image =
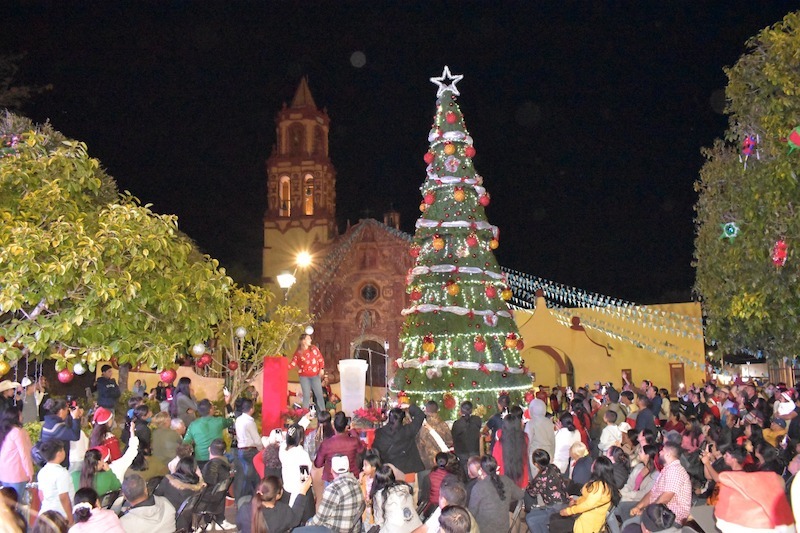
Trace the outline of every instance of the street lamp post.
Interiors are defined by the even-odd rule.
[[[312,258],[309,252],[305,251],[300,251],[295,258],[295,266],[293,272],[283,271],[277,277],[278,286],[284,291],[284,304],[288,304],[288,295],[290,290],[295,284],[297,280],[296,275],[299,268],[305,268],[311,265]]]

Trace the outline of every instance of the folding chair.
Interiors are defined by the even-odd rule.
[[[520,518],[524,508],[524,504],[523,500],[519,500],[516,505],[514,510],[511,516],[510,525],[508,533],[513,533],[516,527],[520,520]]]
[[[120,490],[113,490],[115,491],[110,491],[104,494],[100,498],[100,504],[101,508],[107,509],[111,509],[111,508],[119,496],[120,494]]]
[[[212,523],[218,525],[222,530],[222,525],[217,519],[216,515],[221,508],[224,512],[226,499],[229,490],[233,482],[233,477],[229,477],[212,487],[207,488],[202,497],[198,502],[194,510],[194,515],[193,530],[195,533],[199,531],[206,531]]]
[[[195,510],[198,503],[203,496],[205,489],[188,497],[179,507],[176,513],[176,533],[193,533],[195,529],[194,519],[195,515]]]
[[[616,506],[611,505],[608,511],[606,516],[606,520],[600,532],[607,533],[620,533],[620,524],[615,513],[616,509]]]

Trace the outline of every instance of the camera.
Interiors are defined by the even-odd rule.
[[[70,410],[75,410],[78,406],[76,399],[71,395],[67,395],[66,397],[66,401]]]

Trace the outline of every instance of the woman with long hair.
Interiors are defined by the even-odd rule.
[[[687,453],[691,453],[700,448],[705,438],[701,423],[694,419],[686,428],[682,434],[682,439],[681,446]]]
[[[281,444],[279,450],[279,457],[281,464],[281,469],[283,489],[291,495],[289,503],[291,506],[307,480],[311,476],[312,462],[303,445],[305,435],[303,427],[298,424],[292,424],[287,430],[285,439]],[[307,519],[314,515],[313,498],[308,498],[306,504],[306,511],[302,518]]]
[[[380,456],[375,450],[367,450],[364,456],[362,465],[362,469],[359,475],[359,483],[365,503],[365,509],[362,515],[362,522],[364,529],[368,531],[375,523],[374,516],[372,512],[371,500],[370,495],[377,471],[381,464]]]
[[[617,515],[624,520],[629,518],[630,510],[649,492],[658,476],[657,460],[659,452],[658,445],[646,445],[640,449],[638,457],[639,461],[630,474],[626,485],[620,490],[621,500],[617,508]]]
[[[121,482],[113,472],[109,469],[109,465],[106,461],[109,457],[107,448],[101,447],[97,447],[87,451],[85,455],[82,470],[71,473],[73,484],[76,490],[86,488],[92,489],[101,495],[105,494],[109,492],[121,489]]]
[[[415,474],[425,469],[416,444],[416,437],[426,417],[423,411],[417,405],[413,404],[407,408],[412,420],[410,424],[403,424],[406,414],[403,409],[395,407],[389,412],[386,425],[376,430],[373,446],[379,453],[383,462],[392,464],[401,471],[407,474]]]
[[[591,448],[589,433],[591,429],[591,416],[586,409],[583,396],[578,393],[570,403],[571,411],[570,411],[573,416],[573,422],[576,429],[579,433],[582,441],[587,448]]]
[[[0,464],[2,468],[0,472],[0,484],[5,487],[12,487],[17,493],[19,500],[25,501],[26,490],[26,484],[34,479],[34,468],[31,455],[32,445],[29,437],[26,431],[22,429],[22,414],[18,405],[12,405],[0,414]]]
[[[423,525],[417,513],[413,498],[413,490],[408,483],[396,479],[393,469],[389,465],[385,464],[379,467],[375,475],[370,494],[372,502],[372,510],[376,524],[382,532],[391,533],[408,533]]]
[[[424,495],[427,484],[428,501],[432,506],[438,506],[439,500],[439,490],[443,480],[448,475],[454,475],[460,481],[464,482],[464,471],[455,455],[448,452],[440,452],[435,455],[435,465],[421,487],[421,491]]]
[[[571,505],[552,515],[550,521],[550,533],[591,533],[599,531],[605,523],[608,510],[619,502],[620,494],[614,484],[613,464],[609,458],[602,456],[595,460],[590,479],[584,486],[578,499]]]
[[[199,476],[197,472],[197,464],[192,456],[181,458],[178,462],[175,472],[164,477],[154,491],[155,495],[166,497],[177,511],[180,507],[181,503],[191,496],[203,490],[206,485]],[[180,522],[176,524],[177,529],[184,527],[188,528],[192,524]],[[187,520],[191,520],[190,516]]]
[[[510,526],[509,515],[509,510],[513,502],[521,500],[524,495],[524,491],[506,476],[497,474],[498,463],[492,455],[483,455],[480,462],[479,478],[473,487],[469,499],[469,509],[478,524],[480,531],[493,532],[508,531]]]
[[[537,449],[531,454],[535,473],[526,489],[526,506],[529,510],[526,517],[526,522],[531,533],[547,533],[550,515],[564,508],[569,502],[569,497],[565,480],[560,470],[555,464],[551,463],[549,455],[545,450]],[[541,497],[543,505],[538,507],[538,498]],[[571,421],[571,416],[567,414]]]
[[[615,485],[619,491],[624,487],[628,480],[631,471],[630,458],[620,446],[612,446],[607,450],[606,455],[613,463]]]
[[[317,451],[322,441],[335,435],[332,423],[332,418],[330,412],[326,411],[317,412],[317,427],[310,432],[304,442],[304,447],[312,461],[315,459]]]
[[[283,490],[280,480],[275,476],[267,476],[258,484],[251,500],[240,506],[237,512],[236,524],[240,533],[281,533],[290,531],[301,524],[308,491],[311,485],[310,477],[304,482],[291,506],[281,497]]]
[[[528,484],[529,472],[527,453],[528,445],[528,437],[522,428],[522,409],[518,406],[513,406],[503,420],[502,428],[497,432],[498,439],[493,449],[492,454],[499,466],[499,473],[508,477],[521,488],[525,488]]]
[[[174,418],[180,418],[184,423],[187,429],[191,422],[195,420],[197,416],[197,404],[192,393],[192,388],[191,379],[187,377],[181,377],[178,381],[178,383],[173,392],[171,402],[169,408],[170,415]]]
[[[92,432],[89,438],[89,447],[93,448],[100,446],[104,446],[109,449],[112,461],[119,459],[122,455],[119,439],[110,431],[114,426],[114,416],[112,412],[107,409],[99,406],[95,411],[93,417],[93,427]]]
[[[119,518],[113,510],[101,509],[98,494],[93,488],[82,488],[76,491],[73,501],[73,515],[74,525],[69,529],[70,533],[94,533],[98,532],[107,533],[125,533]]]
[[[564,412],[559,417],[556,423],[555,444],[555,449],[552,462],[560,471],[563,474],[567,473],[570,456],[569,456],[571,445],[582,440],[580,432],[575,428],[574,417],[570,412]]]

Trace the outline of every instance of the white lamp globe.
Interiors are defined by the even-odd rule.
[[[246,328],[242,326],[240,326],[235,329],[235,336],[240,339],[242,339],[246,336],[247,332]]]
[[[202,343],[198,343],[194,345],[193,345],[191,349],[191,352],[193,355],[198,357],[204,354],[206,350],[206,346]]]
[[[305,328],[305,334],[310,335],[312,335],[314,332],[314,328],[310,325]]]

